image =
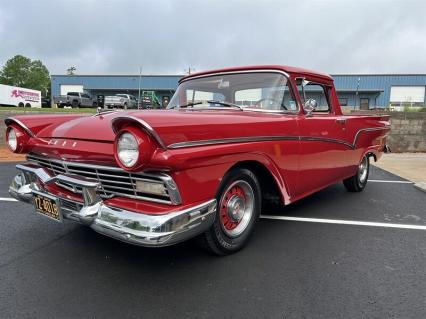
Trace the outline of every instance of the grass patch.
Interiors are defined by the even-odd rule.
[[[97,112],[96,108],[76,108],[72,109],[56,108],[22,108],[6,106],[0,106],[0,112],[3,111],[21,113],[66,113],[64,114],[71,113],[89,113],[93,114]]]

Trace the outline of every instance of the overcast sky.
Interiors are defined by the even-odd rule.
[[[0,0],[0,65],[16,54],[22,54],[33,59],[41,59],[47,66],[52,74],[64,74],[69,66],[75,66],[78,74],[137,74],[141,64],[145,74],[182,74],[189,65],[198,71],[229,66],[260,64],[283,64],[306,67],[330,73],[426,73],[426,0],[397,0],[283,1],[248,0],[244,1],[222,0],[160,0],[154,1],[132,0],[40,1]]]

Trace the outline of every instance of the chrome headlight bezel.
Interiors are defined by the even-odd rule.
[[[123,166],[130,169],[135,166],[138,162],[140,153],[139,148],[138,138],[133,134],[127,131],[123,131],[117,138],[116,145],[116,154],[118,159]]]

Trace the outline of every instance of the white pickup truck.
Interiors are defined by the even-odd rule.
[[[112,107],[113,108],[121,108],[125,109],[132,108],[137,108],[137,102],[136,98],[132,95],[126,94],[117,94],[114,96],[106,96],[105,99],[104,106],[108,108]]]

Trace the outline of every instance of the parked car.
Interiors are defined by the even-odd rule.
[[[0,84],[0,105],[5,105],[10,106],[30,108],[30,107],[37,108],[41,108],[41,91],[19,87]]]
[[[42,97],[41,100],[41,107],[44,108],[50,108],[51,106],[51,102],[50,98],[46,97]]]
[[[97,107],[97,100],[90,95],[86,93],[78,92],[69,92],[65,95],[62,95],[58,97],[54,98],[54,102],[57,106],[61,108],[65,106],[70,106],[74,108],[80,107],[84,107],[88,108],[93,107]]]
[[[115,108],[121,108],[125,109],[132,108],[137,108],[137,102],[136,98],[132,95],[126,94],[117,94],[114,96],[106,96],[104,106],[110,108],[110,107]]]
[[[370,157],[377,161],[387,149],[386,138],[390,131],[389,116],[363,115],[343,115],[331,77],[325,74],[299,68],[280,66],[259,66],[226,69],[188,75],[182,79],[166,111],[159,110],[123,112],[106,111],[93,116],[60,115],[15,116],[5,120],[7,126],[6,137],[10,149],[16,153],[26,153],[28,162],[16,165],[19,172],[12,182],[9,191],[14,198],[34,205],[37,212],[58,222],[69,219],[89,226],[98,232],[125,242],[149,247],[170,245],[195,237],[215,254],[230,254],[240,249],[247,243],[264,205],[287,205],[328,186],[342,181],[348,192],[363,191],[368,181]]]

